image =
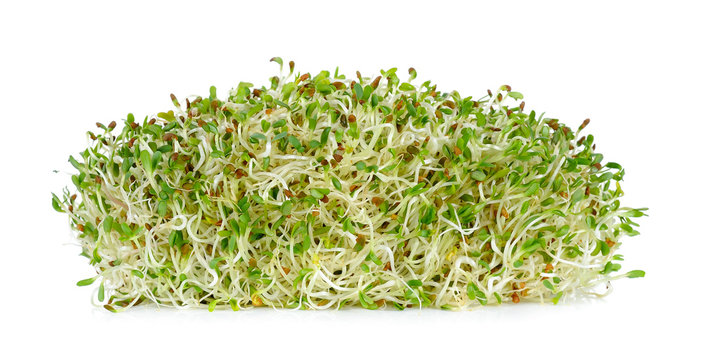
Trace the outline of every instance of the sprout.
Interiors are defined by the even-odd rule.
[[[51,197],[52,208],[66,215],[97,275],[77,283],[84,287],[100,279],[97,299],[109,311],[119,311],[145,301],[167,306],[241,309],[260,306],[319,309],[361,306],[367,309],[421,307],[455,309],[506,302],[536,301],[557,303],[565,296],[585,293],[613,279],[645,276],[639,269],[620,274],[622,256],[618,253],[623,237],[637,235],[635,219],[647,210],[621,207],[623,167],[611,161],[602,166],[603,155],[595,152],[594,137],[581,134],[589,118],[575,131],[562,122],[525,110],[522,94],[505,85],[479,99],[440,91],[432,83],[412,84],[418,72],[411,68],[407,82],[399,79],[396,68],[384,70],[376,77],[347,77],[337,72],[295,73],[294,61],[285,72],[283,59],[273,57],[281,72],[270,79],[270,88],[242,82],[225,97],[212,86],[208,97],[188,97],[182,102],[171,94],[175,109],[139,121],[130,113],[118,132],[115,123],[97,125],[102,134],[88,133],[91,145],[77,157],[68,157],[77,173],[71,177],[75,189]]]

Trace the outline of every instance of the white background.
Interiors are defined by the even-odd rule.
[[[346,4],[247,1],[242,4],[119,1],[114,4],[20,1],[3,3],[0,13],[0,135],[1,230],[0,241],[0,357],[6,359],[67,355],[72,359],[209,358],[460,358],[621,358],[698,357],[700,283],[697,260],[700,253],[699,208],[700,54],[700,9],[691,2],[582,2],[578,5],[555,2],[407,2],[353,1]],[[626,168],[624,205],[650,208],[649,217],[641,219],[641,235],[623,242],[624,269],[646,269],[646,278],[619,280],[609,298],[572,301],[557,306],[533,304],[506,305],[463,312],[419,311],[280,312],[276,311],[219,312],[135,309],[116,315],[90,305],[93,288],[77,288],[74,282],[95,274],[72,241],[65,216],[52,212],[49,193],[71,183],[68,175],[51,170],[69,170],[66,159],[86,146],[85,131],[94,129],[94,123],[123,119],[129,111],[141,117],[171,108],[169,95],[207,94],[210,84],[224,91],[245,80],[261,86],[278,68],[267,60],[274,55],[296,61],[298,71],[314,73],[337,66],[345,73],[377,74],[381,68],[399,67],[402,75],[410,65],[418,70],[419,80],[432,79],[443,90],[478,96],[505,83],[524,94],[527,106],[576,127],[585,118],[593,119],[588,130],[596,136],[597,150]]]

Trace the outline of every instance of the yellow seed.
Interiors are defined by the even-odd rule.
[[[446,255],[446,259],[449,260],[450,260],[455,256],[457,248],[456,247],[452,247],[454,248]]]

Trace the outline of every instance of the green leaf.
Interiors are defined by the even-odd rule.
[[[233,252],[237,247],[237,240],[235,236],[236,235],[232,235],[228,238],[227,245],[227,249],[229,252]]]
[[[219,132],[217,127],[213,122],[209,122],[203,126],[203,129],[207,132],[214,134],[218,134]]]
[[[643,211],[649,210],[646,208],[642,208],[640,209],[631,209],[623,213],[623,216],[632,217],[640,217],[645,216],[645,213]]]
[[[64,213],[65,212],[60,206],[60,201],[56,195],[52,193],[52,206],[56,212]]]
[[[407,280],[407,285],[413,288],[417,288],[421,286],[422,286],[422,281],[421,281],[417,279]]]
[[[604,241],[600,240],[599,239],[597,248],[599,248],[602,255],[606,256],[607,255],[610,253],[610,248],[608,244]]]
[[[303,149],[301,143],[295,136],[291,135],[288,136],[288,141],[297,151],[301,153]]]
[[[516,100],[523,99],[523,95],[519,92],[508,92],[507,96],[511,97]]]
[[[467,293],[468,297],[470,300],[474,300],[475,299],[477,294],[476,294],[479,290],[477,286],[472,282],[470,282],[467,287]]]
[[[140,154],[140,159],[143,167],[148,174],[152,174],[152,169],[151,156],[147,150],[142,150]]]
[[[415,196],[427,191],[431,188],[427,187],[426,188],[426,183],[422,182],[420,183],[419,183],[413,187],[407,190],[405,190],[406,195],[409,196]]]
[[[361,306],[367,309],[374,310],[378,308],[378,307],[364,292],[360,291],[359,292],[359,300],[361,304]]]
[[[218,267],[217,264],[221,261],[225,259],[224,257],[219,257],[212,259],[209,263],[209,267],[213,269],[217,269],[218,271]]]
[[[422,217],[421,216],[420,222],[424,224],[430,224],[437,219],[435,213],[435,207],[431,206],[426,209],[426,211]]]
[[[552,205],[555,201],[555,199],[553,198],[547,198],[541,202],[541,206],[546,207]]]
[[[507,175],[510,171],[510,169],[509,168],[505,168],[495,173],[492,177],[492,179],[499,179]]]
[[[303,280],[306,275],[314,271],[313,269],[308,268],[304,268],[299,271],[298,275],[295,279],[293,283],[293,287],[297,288],[296,287],[299,282]]]
[[[358,83],[357,82],[354,86],[354,90],[357,100],[362,100],[363,98],[363,86]]]
[[[304,251],[306,251],[310,248],[311,244],[311,238],[309,235],[305,235],[302,242],[302,250]]]
[[[82,166],[81,165],[73,156],[69,156],[69,161],[72,165],[74,167],[78,170],[80,171],[82,170]]]
[[[552,299],[552,301],[554,305],[557,305],[563,294],[562,290],[561,292],[560,290]]]
[[[377,265],[382,265],[382,263],[380,259],[371,251],[370,251],[367,256],[366,255],[365,261],[371,261]]]
[[[416,88],[412,85],[408,83],[404,82],[399,86],[399,90],[404,91],[414,91]]]
[[[343,129],[337,129],[334,135],[337,143],[341,143],[343,139],[344,131]]]
[[[527,196],[531,196],[539,189],[539,185],[538,182],[533,181],[529,186],[526,191],[524,195]]]
[[[316,189],[312,189],[310,192],[313,197],[317,199],[321,199],[325,196],[320,191]]]
[[[484,127],[486,124],[486,118],[484,114],[480,112],[479,111],[476,115],[477,125],[481,127]]]
[[[569,232],[570,228],[569,225],[564,225],[564,226],[557,230],[554,235],[556,236],[554,237],[561,237],[565,235]]]
[[[332,86],[325,84],[320,83],[316,84],[316,90],[321,93],[325,95],[327,95],[332,93],[337,90],[336,89],[336,88]]]
[[[331,129],[330,127],[326,127],[323,131],[320,140],[320,142],[322,146],[326,144],[328,140],[328,139]]]
[[[151,169],[154,170],[158,167],[157,166],[161,159],[162,153],[159,151],[155,151],[152,156],[151,159]]]
[[[212,301],[208,304],[208,310],[209,312],[213,312],[215,309],[217,304],[220,300],[221,299],[217,299]]]
[[[585,218],[585,222],[589,227],[593,229],[597,226],[595,218],[591,215],[589,215]]]
[[[281,213],[285,216],[290,215],[292,210],[292,202],[289,200],[287,200],[283,202],[280,208]]]
[[[362,161],[355,163],[355,165],[357,170],[361,171],[365,169],[366,169],[366,164]]]
[[[104,231],[107,233],[111,232],[114,220],[114,219],[112,216],[108,215],[103,221],[102,223]]]
[[[254,194],[250,197],[258,204],[263,204],[265,203],[264,199],[260,196],[256,194]]]
[[[488,302],[487,301],[486,295],[481,291],[477,291],[476,293],[476,297],[478,301],[479,301],[481,305],[487,305]]]
[[[284,131],[280,133],[273,137],[272,141],[274,142],[282,139],[286,137],[287,137],[288,134],[287,131]]]
[[[629,278],[635,278],[644,277],[646,273],[644,272],[646,271],[638,270],[634,270],[630,271],[625,275]]]
[[[95,277],[81,280],[76,283],[77,286],[87,286],[92,284],[97,278],[97,276]]]
[[[101,282],[101,283],[98,290],[98,301],[102,302],[104,299],[105,295],[104,282]]]
[[[486,178],[487,177],[485,173],[480,170],[474,170],[476,171],[472,171],[471,175],[472,179],[476,180],[477,181],[484,181]]]
[[[364,263],[360,265],[362,271],[366,273],[369,273],[370,272],[370,268],[367,266],[368,265]]]
[[[184,240],[184,237],[182,231],[178,230],[179,231],[172,231],[169,235],[168,239],[169,245],[173,247],[180,248],[180,247],[189,242],[186,240]]]
[[[279,64],[282,68],[283,64],[283,62],[281,58],[279,57],[274,57],[270,59],[271,62],[275,62]]]
[[[158,212],[159,216],[163,217],[166,215],[167,211],[167,204],[165,200],[161,200],[158,204]]]
[[[171,188],[167,183],[163,182],[160,183],[162,189],[165,193],[169,195],[173,195],[175,193],[175,189]]]
[[[584,191],[583,189],[579,189],[575,191],[571,198],[571,204],[573,205],[578,202],[584,198]]]
[[[249,142],[253,143],[254,144],[258,144],[259,142],[263,142],[267,141],[267,137],[263,134],[259,133],[253,133],[249,138]]]
[[[602,271],[600,271],[600,273],[606,275],[606,274],[620,270],[621,266],[622,265],[610,262],[607,262]]]
[[[342,190],[342,186],[340,182],[337,178],[333,177],[331,179],[334,187],[338,190],[340,191]]]
[[[274,99],[273,102],[279,106],[286,108],[287,110],[291,110],[291,107],[287,104],[277,99]]]
[[[520,214],[525,214],[528,210],[530,206],[530,200],[528,200],[523,203],[520,210]]]
[[[238,305],[234,299],[230,299],[229,302],[230,306],[233,311],[239,311],[240,309]]]
[[[131,237],[132,235],[132,231],[130,227],[130,226],[125,223],[120,223],[119,225],[120,233],[125,236],[127,237]]]
[[[553,286],[550,282],[551,281],[545,280],[544,279],[543,283],[545,287],[552,291],[554,291],[554,287]]]
[[[159,117],[168,121],[174,121],[175,119],[175,117],[173,111],[171,110],[172,111],[165,112],[161,112],[157,114],[158,116]]]
[[[362,99],[362,100],[366,101],[369,100],[370,96],[374,90],[371,85],[366,85],[363,90]]]
[[[410,102],[409,101],[406,105],[407,111],[410,116],[412,116],[412,117],[417,115],[417,112],[415,106]]]

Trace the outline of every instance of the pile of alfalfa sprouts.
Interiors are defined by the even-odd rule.
[[[409,68],[409,81],[402,82],[393,67],[376,77],[347,78],[337,72],[295,73],[293,61],[285,73],[281,58],[273,58],[282,72],[260,88],[243,82],[221,99],[213,86],[208,97],[189,97],[183,102],[171,95],[175,109],[136,121],[129,113],[124,126],[96,124],[101,131],[87,133],[92,145],[70,161],[78,172],[71,177],[75,188],[52,198],[55,210],[66,213],[97,276],[78,282],[79,286],[99,282],[96,299],[110,311],[119,311],[145,301],[175,307],[241,308],[263,306],[282,308],[325,309],[359,305],[367,309],[419,307],[454,309],[505,302],[536,301],[557,303],[562,296],[589,292],[615,278],[644,276],[642,270],[616,275],[623,257],[615,254],[624,235],[638,235],[632,218],[642,216],[644,210],[620,206],[622,167],[596,154],[592,135],[581,135],[588,119],[575,129],[526,109],[521,94],[504,85],[480,99],[440,91],[429,81],[415,86],[416,70]]]

